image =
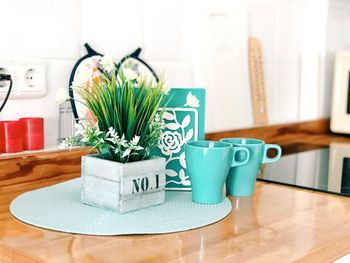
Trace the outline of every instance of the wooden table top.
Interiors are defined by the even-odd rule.
[[[233,210],[226,218],[212,225],[193,230],[170,234],[121,236],[109,237],[76,235],[41,229],[23,223],[13,218],[8,209],[10,202],[21,193],[79,176],[79,160],[69,162],[64,153],[54,153],[46,158],[41,156],[24,158],[15,160],[16,165],[0,161],[0,262],[130,262],[288,262],[292,261],[325,262],[338,258],[350,252],[350,198],[257,181],[253,197],[229,197],[232,203]],[[54,163],[58,160],[62,161],[62,166]],[[41,161],[34,168],[33,163]],[[24,175],[18,179],[19,173]],[[324,138],[318,142],[325,142]],[[80,153],[73,153],[74,157]],[[344,137],[339,140],[345,141]],[[6,174],[1,173],[6,170]]]
[[[48,184],[36,184],[31,187],[1,193],[0,216],[0,262],[169,262],[226,262],[285,262],[298,260],[320,262],[336,258],[350,252],[350,198],[326,194],[277,185],[258,182],[253,197],[230,197],[233,209],[229,216],[217,223],[194,230],[170,234],[105,237],[77,235],[68,234],[36,228],[18,221],[12,217],[8,210],[8,206],[11,200],[20,193],[34,188],[41,187]]]

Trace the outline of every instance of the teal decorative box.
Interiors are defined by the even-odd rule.
[[[166,106],[166,107],[163,117],[165,125],[158,148],[153,151],[153,155],[166,158],[166,190],[191,190],[191,187],[188,174],[186,167],[184,147],[186,142],[191,141],[202,140],[204,139],[205,121],[205,89],[201,88],[172,88],[168,95],[171,100]]]

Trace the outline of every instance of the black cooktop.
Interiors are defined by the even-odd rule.
[[[315,190],[339,195],[350,196],[350,144],[340,143],[333,143],[327,148],[307,151],[295,154],[284,155],[278,162],[269,164],[264,167],[258,177],[258,180],[282,184]]]

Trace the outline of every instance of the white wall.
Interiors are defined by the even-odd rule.
[[[70,71],[74,63],[84,52],[82,45],[87,42],[98,51],[116,56],[121,58],[139,46],[143,48],[141,56],[159,72],[165,72],[173,87],[207,87],[207,131],[228,130],[253,125],[248,74],[247,53],[247,36],[259,37],[263,46],[265,74],[270,124],[310,119],[329,116],[334,51],[349,48],[350,34],[344,30],[350,22],[350,2],[335,0],[243,0],[191,1],[131,0],[127,1],[99,0],[35,0],[31,1],[19,0],[0,0],[2,8],[0,19],[0,60],[9,57],[28,57],[45,59],[47,64],[47,81],[48,95],[43,98],[31,100],[10,100],[2,115],[6,119],[28,116],[44,116],[46,123],[46,145],[54,145],[58,136],[58,108],[53,99],[58,88],[67,86]]]
[[[1,9],[0,22],[0,59],[13,58],[38,58],[45,59],[47,68],[47,96],[38,99],[26,100],[10,100],[2,113],[2,119],[12,119],[27,116],[41,116],[45,118],[45,143],[47,146],[56,145],[58,136],[58,107],[55,102],[55,94],[58,88],[67,87],[70,72],[75,62],[80,56],[81,43],[80,36],[81,22],[80,1],[62,0],[51,0],[53,1],[37,0],[28,1],[22,0],[0,0]]]

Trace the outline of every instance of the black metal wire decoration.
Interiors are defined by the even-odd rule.
[[[159,80],[159,78],[153,69],[143,60],[139,57],[140,54],[142,50],[141,48],[137,48],[135,51],[128,55],[123,58],[122,59],[117,65],[117,71],[120,69],[123,64],[127,62],[127,60],[131,58],[136,60],[148,69],[156,81],[157,83]]]
[[[90,47],[88,43],[85,43],[84,46],[86,48],[87,54],[79,59],[75,64],[70,75],[69,84],[69,88],[68,86],[69,91],[69,95],[72,108],[73,115],[77,122],[79,121],[78,111],[77,110],[74,97],[74,92],[72,88],[71,87],[73,83],[75,74],[77,69],[79,66],[84,60],[93,56],[103,56],[103,55],[97,52]]]
[[[70,75],[69,84],[69,93],[72,110],[76,122],[78,122],[80,118],[82,118],[85,116],[79,116],[76,105],[76,102],[74,98],[74,92],[72,88],[71,87],[73,83],[76,71],[80,64],[85,60],[94,56],[103,56],[101,53],[97,52],[93,49],[91,47],[88,43],[85,43],[84,46],[86,48],[87,54],[79,59],[75,64]],[[123,64],[128,62],[128,60],[133,59],[135,60],[143,66],[149,71],[149,73],[155,80],[157,83],[159,80],[159,78],[155,72],[145,61],[140,58],[139,57],[140,54],[142,50],[141,48],[137,48],[135,51],[128,55],[122,58],[120,62],[116,64],[117,72],[123,65]]]

